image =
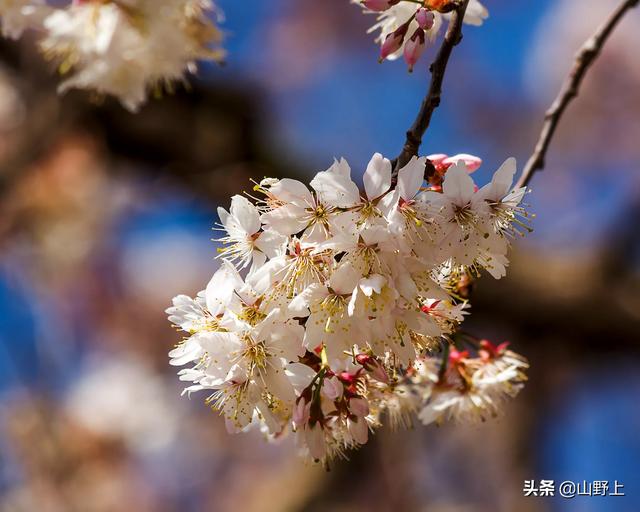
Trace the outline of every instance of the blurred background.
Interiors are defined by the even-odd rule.
[[[257,434],[228,437],[222,421],[203,404],[202,397],[180,398],[181,387],[165,355],[178,340],[163,311],[176,293],[197,293],[217,267],[211,231],[218,207],[265,175],[308,178],[343,155],[359,177],[373,151],[396,157],[425,90],[433,48],[411,76],[401,62],[377,64],[377,49],[365,30],[374,21],[346,0],[271,0],[251,3],[219,0],[226,17],[228,65],[203,67],[189,89],[151,102],[134,116],[109,99],[98,103],[85,93],[56,96],[52,66],[37,55],[32,40],[0,43],[0,508],[1,512],[242,511],[635,511],[640,510],[640,235],[640,11],[631,12],[616,31],[561,124],[548,156],[546,169],[535,176],[528,200],[535,214],[534,233],[516,244],[508,277],[498,282],[487,278],[476,284],[467,330],[498,342],[506,340],[531,360],[530,383],[500,417],[481,425],[432,427],[396,432],[381,430],[367,446],[328,472],[301,463],[289,439],[270,446]],[[469,152],[485,159],[475,179],[484,184],[504,158],[515,155],[522,166],[537,139],[544,111],[555,95],[578,47],[616,5],[618,0],[486,0],[491,16],[482,28],[466,27],[446,76],[444,100],[425,139],[423,154]],[[626,497],[523,498],[524,480],[621,481]]]

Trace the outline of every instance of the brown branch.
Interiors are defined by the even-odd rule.
[[[462,24],[469,0],[462,0],[456,4],[452,11],[452,15],[447,32],[434,62],[430,65],[431,77],[429,88],[414,122],[406,134],[406,139],[403,149],[395,161],[394,170],[395,177],[399,169],[408,163],[413,156],[417,155],[424,135],[429,126],[433,113],[440,103],[442,91],[442,85],[449,59],[453,49],[462,39]]]
[[[628,10],[637,6],[640,0],[624,0],[602,25],[598,29],[595,34],[586,41],[577,54],[573,66],[558,95],[546,113],[542,130],[534,151],[524,168],[523,172],[516,186],[520,187],[527,186],[535,172],[544,168],[545,164],[545,157],[551,141],[561,118],[570,102],[578,95],[581,84],[588,70],[597,58],[608,38]]]

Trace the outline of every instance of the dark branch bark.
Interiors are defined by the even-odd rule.
[[[403,149],[395,161],[394,170],[394,177],[397,176],[398,170],[409,162],[413,156],[417,155],[424,135],[429,126],[433,113],[440,103],[441,99],[443,81],[449,59],[454,47],[462,40],[462,24],[469,0],[462,0],[456,4],[452,11],[452,15],[447,32],[434,62],[430,65],[431,81],[427,93],[422,103],[418,114],[413,124],[406,134],[406,139]]]
[[[570,102],[578,95],[581,84],[588,70],[598,57],[607,40],[619,22],[630,9],[637,6],[640,0],[624,0],[602,25],[598,29],[595,34],[586,41],[577,54],[573,66],[558,95],[546,113],[542,130],[534,151],[524,168],[521,176],[516,186],[520,187],[527,186],[535,172],[544,168],[545,164],[545,157],[551,141],[561,118]]]

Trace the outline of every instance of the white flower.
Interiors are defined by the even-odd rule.
[[[146,454],[168,449],[176,439],[181,415],[176,403],[171,400],[167,382],[143,361],[130,357],[121,358],[103,357],[92,361],[79,377],[64,399],[64,406],[71,419],[100,436],[123,441],[131,451]]]
[[[310,183],[315,193],[311,193],[304,184],[296,180],[284,179],[268,186],[267,192],[273,201],[281,203],[281,205],[263,214],[261,219],[264,224],[276,232],[286,236],[304,232],[303,240],[310,243],[324,241],[334,232],[349,223],[354,215],[342,213],[341,209],[355,206],[359,201],[359,191],[350,178],[350,169],[345,160],[335,162],[327,171],[319,172]]]
[[[305,324],[304,346],[313,351],[316,347],[324,345],[329,361],[336,362],[343,358],[343,351],[349,351],[362,333],[359,331],[365,327],[351,316],[349,311],[351,295],[359,280],[359,275],[350,263],[345,263],[338,267],[326,285],[312,284],[290,302],[289,309],[289,315],[308,317]]]
[[[286,241],[285,237],[271,230],[261,230],[260,215],[258,209],[243,196],[236,195],[232,197],[230,213],[223,208],[218,208],[218,214],[222,225],[227,235],[217,240],[229,246],[222,249],[221,254],[224,258],[231,261],[238,260],[239,268],[243,268],[251,264],[255,267],[263,265],[266,261],[267,257],[272,258],[279,254],[282,247]]]
[[[526,192],[526,187],[511,189],[516,169],[516,162],[515,158],[508,158],[494,174],[490,183],[481,188],[478,192],[479,197],[487,203],[490,209],[491,219],[495,233],[499,235],[514,235],[519,232],[519,228],[523,228],[527,231],[531,231],[528,225],[522,222],[520,218],[526,218],[526,212],[520,204]]]
[[[443,262],[450,258],[458,265],[471,265],[475,262],[487,236],[484,221],[489,217],[489,210],[488,206],[481,196],[477,194],[475,185],[464,162],[460,160],[446,171],[441,193],[429,191],[422,194],[420,200],[425,203],[439,209],[439,224],[442,229],[442,237],[438,242],[439,260]]]
[[[190,333],[195,332],[203,328],[207,325],[209,316],[206,307],[206,302],[204,296],[204,292],[200,292],[194,300],[186,295],[179,295],[173,298],[173,306],[166,310],[169,321],[182,330]]]

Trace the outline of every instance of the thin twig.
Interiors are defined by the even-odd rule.
[[[398,170],[409,162],[413,156],[417,155],[424,135],[429,126],[433,112],[440,104],[442,89],[442,85],[449,59],[453,49],[462,40],[462,24],[469,0],[462,0],[455,5],[452,11],[452,15],[447,32],[434,62],[430,65],[431,77],[429,88],[414,122],[406,134],[406,139],[403,149],[395,161],[394,170],[394,176],[397,176]]]
[[[624,0],[602,25],[598,29],[595,34],[586,41],[577,54],[573,66],[558,95],[546,113],[542,130],[534,151],[524,168],[516,187],[522,187],[527,186],[535,172],[544,168],[545,164],[545,157],[552,138],[563,114],[570,102],[578,95],[580,86],[588,70],[600,53],[606,41],[626,12],[632,8],[637,6],[640,0]]]

